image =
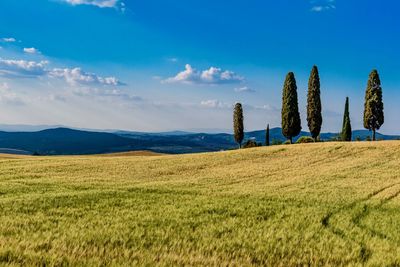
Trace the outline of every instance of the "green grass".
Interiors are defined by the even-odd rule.
[[[217,153],[175,156],[133,157],[122,155],[111,157],[4,157],[0,159],[0,265],[167,265],[235,265],[239,266],[256,265],[296,266],[301,265],[337,265],[400,266],[400,142],[363,143],[331,143],[279,146]]]

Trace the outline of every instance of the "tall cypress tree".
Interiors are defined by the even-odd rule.
[[[346,97],[345,109],[344,114],[342,130],[341,136],[341,140],[344,141],[351,141],[352,139],[352,131],[350,118],[349,111],[349,99],[350,98]]]
[[[270,130],[269,125],[268,123],[266,130],[266,138],[265,142],[266,146],[270,146]]]
[[[286,77],[283,90],[282,105],[282,132],[285,137],[292,143],[292,138],[300,134],[301,128],[301,123],[300,114],[298,108],[298,104],[297,87],[295,77],[293,72],[289,72]]]
[[[243,115],[243,111],[241,103],[236,103],[234,110],[233,122],[234,126],[233,125],[234,131],[234,138],[237,143],[238,143],[240,149],[244,138],[244,132]]]
[[[377,70],[374,70],[370,73],[368,82],[365,96],[364,117],[364,127],[369,130],[373,132],[372,140],[375,141],[376,139],[376,130],[380,129],[384,122],[384,109],[382,97],[382,90],[380,78]]]
[[[343,121],[342,130],[343,130],[345,126],[346,118],[349,117],[349,97],[346,97],[345,108],[344,112]]]
[[[309,80],[308,85],[307,109],[307,117],[308,125],[311,135],[316,142],[320,133],[322,125],[322,108],[320,96],[320,80],[317,66],[313,66]]]

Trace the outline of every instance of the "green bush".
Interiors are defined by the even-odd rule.
[[[281,145],[283,143],[282,140],[277,139],[273,139],[272,141],[272,145]]]
[[[243,148],[252,148],[257,147],[262,145],[260,144],[259,144],[254,140],[248,140],[243,146]]]
[[[342,137],[340,135],[336,135],[338,136],[335,136],[329,139],[329,141],[335,142],[342,141]]]
[[[309,143],[313,143],[314,141],[315,140],[311,137],[305,136],[300,137],[297,141],[296,144]]]

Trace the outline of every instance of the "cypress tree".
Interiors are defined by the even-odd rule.
[[[297,87],[295,77],[293,72],[289,72],[286,77],[283,90],[282,105],[282,132],[285,137],[290,140],[290,143],[292,143],[292,138],[300,134],[301,128],[301,122],[300,115],[298,109],[298,104]]]
[[[269,125],[268,123],[266,130],[266,141],[265,139],[266,146],[270,146],[270,130]]]
[[[342,141],[351,141],[352,139],[352,131],[350,118],[349,111],[349,99],[350,98],[346,97],[345,109],[344,114],[342,131],[341,136]]]
[[[240,103],[236,103],[234,110],[233,122],[234,124],[234,138],[237,143],[238,143],[239,147],[240,148],[241,148],[244,137],[244,133],[243,116],[243,111],[242,106]]]
[[[343,121],[342,130],[344,129],[346,121],[346,118],[349,117],[349,99],[350,98],[346,97],[345,108],[344,112]]]
[[[377,70],[374,70],[370,73],[368,82],[365,96],[364,117],[364,127],[369,130],[373,132],[372,140],[375,141],[376,139],[376,130],[380,129],[384,122],[384,109],[382,97],[382,93],[381,82]]]
[[[313,66],[309,80],[308,86],[307,109],[307,116],[308,126],[312,137],[316,142],[320,133],[322,125],[322,109],[320,95],[320,80],[317,66]]]

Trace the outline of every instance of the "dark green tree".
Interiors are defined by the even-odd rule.
[[[373,132],[372,139],[374,142],[376,139],[376,130],[380,129],[384,122],[384,107],[382,97],[382,90],[380,78],[377,70],[374,70],[370,73],[368,82],[365,96],[364,117],[364,127],[369,130]]]
[[[238,143],[239,147],[240,148],[241,148],[244,137],[244,132],[243,115],[243,111],[242,106],[240,103],[236,103],[234,110],[233,122],[234,126],[234,138],[237,143]]]
[[[349,99],[350,98],[346,97],[345,109],[344,114],[342,130],[341,136],[341,140],[344,141],[351,141],[352,139],[352,133],[351,122],[349,112]]]
[[[283,90],[282,105],[282,132],[285,137],[292,143],[294,137],[300,134],[301,128],[301,123],[300,114],[298,108],[298,104],[297,87],[295,77],[293,72],[289,72],[286,77]]]
[[[343,118],[342,130],[343,130],[345,126],[346,118],[349,117],[349,99],[350,98],[346,97],[345,108]]]
[[[266,138],[265,142],[266,146],[270,146],[270,130],[269,125],[268,123],[266,130]]]
[[[307,117],[308,125],[311,135],[315,142],[316,142],[321,130],[323,118],[322,120],[322,108],[320,94],[320,80],[317,66],[313,66],[310,76],[308,84],[307,110]]]

